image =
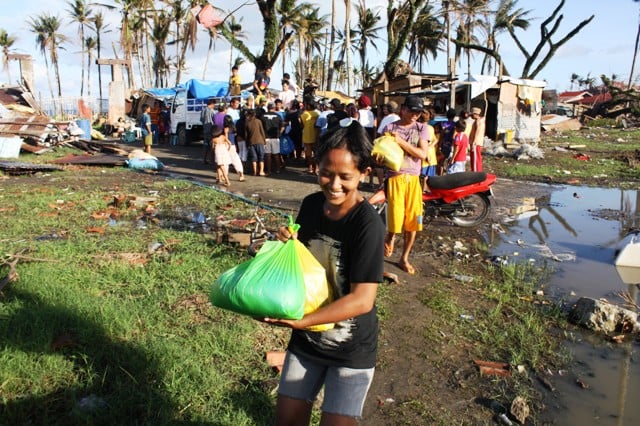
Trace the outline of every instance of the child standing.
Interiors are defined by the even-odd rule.
[[[142,104],[142,112],[138,120],[140,129],[141,127],[144,146],[144,152],[150,154],[153,140],[151,125],[151,120],[150,115],[151,107],[147,104]]]
[[[229,163],[231,165],[231,153],[230,155],[231,144],[225,135],[223,128],[213,125],[211,131],[214,154],[217,170],[217,179],[226,186],[230,185],[228,174]]]
[[[296,221],[300,226],[297,236],[324,267],[335,301],[298,320],[264,319],[266,322],[292,328],[292,334],[288,347],[279,387],[276,409],[276,425],[309,425],[313,402],[324,385],[324,395],[320,425],[355,425],[362,412],[363,405],[374,374],[378,335],[378,323],[375,302],[378,285],[383,279],[383,247],[385,230],[383,223],[372,207],[358,190],[358,185],[370,171],[369,160],[372,146],[368,136],[360,124],[354,120],[345,127],[333,127],[321,138],[315,158],[319,169],[318,182],[322,191],[307,196],[303,201]],[[309,326],[335,322],[335,329],[318,332],[304,330]],[[284,227],[279,230],[278,239],[283,240],[297,237]]]
[[[467,153],[469,145],[468,137],[465,132],[466,124],[460,119],[455,126],[455,132],[453,142],[452,164],[448,167],[448,174],[455,173],[464,172],[466,168]]]

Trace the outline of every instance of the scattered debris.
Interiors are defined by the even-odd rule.
[[[475,279],[471,276],[458,274],[454,274],[453,277],[455,279],[458,281],[466,283],[469,283],[473,281]]]
[[[545,377],[541,376],[538,376],[538,380],[543,384],[545,388],[552,392],[555,392],[556,388],[555,387],[550,380]]]
[[[576,383],[580,388],[585,389],[585,390],[590,388],[590,386],[580,378],[579,377],[576,379]]]
[[[569,316],[569,320],[578,325],[580,325],[596,332],[609,333],[627,333],[640,331],[640,323],[638,323],[638,314],[630,310],[614,305],[602,300],[597,300],[585,297],[581,297],[573,307]]]
[[[472,361],[479,367],[481,375],[490,375],[510,377],[510,367],[508,363],[477,360]]]
[[[64,169],[62,167],[54,165],[43,164],[39,164],[24,162],[0,162],[0,170],[7,174],[12,175],[18,175],[31,174],[41,172],[61,171]]]
[[[510,414],[521,424],[525,424],[526,420],[530,414],[530,409],[526,401],[523,397],[519,396],[512,401],[510,409]]]

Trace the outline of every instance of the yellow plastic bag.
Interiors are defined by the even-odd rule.
[[[332,301],[333,297],[332,291],[326,278],[326,273],[324,268],[301,242],[295,239],[295,246],[302,269],[306,288],[304,311],[305,315],[313,312]],[[323,324],[307,327],[306,329],[312,331],[325,331],[334,328],[334,323]]]
[[[239,313],[256,317],[264,317],[288,319],[299,319],[332,301],[332,292],[326,277],[325,269],[299,240],[290,240],[285,243],[278,241],[267,241],[253,259],[247,261],[223,273],[212,287],[210,297],[213,305]],[[312,331],[323,331],[333,328],[335,324],[322,324],[306,328]]]
[[[374,140],[374,144],[371,156],[377,161],[383,161],[386,167],[394,171],[399,171],[404,161],[404,151],[397,143],[394,137],[388,134],[386,134]]]

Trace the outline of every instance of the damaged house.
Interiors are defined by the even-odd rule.
[[[400,105],[407,94],[423,96],[426,104],[432,105],[438,114],[444,115],[450,104],[450,86],[455,85],[454,107],[458,113],[466,107],[467,99],[472,99],[468,108],[478,107],[482,109],[486,118],[486,136],[493,140],[502,140],[507,143],[513,142],[524,143],[537,143],[540,138],[542,109],[542,92],[547,82],[532,80],[518,79],[507,76],[500,77],[483,75],[473,75],[466,81],[451,81],[447,75],[410,73],[388,80],[382,75],[373,86],[363,89],[362,93],[370,97],[376,106],[394,100]]]

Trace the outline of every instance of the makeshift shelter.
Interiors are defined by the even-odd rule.
[[[392,79],[388,79],[383,72],[378,78],[371,87],[362,88],[361,93],[368,96],[372,102],[372,105],[378,107],[390,101],[394,101],[401,105],[405,97],[410,94],[423,95],[429,94],[430,102],[436,106],[436,110],[440,113],[444,113],[443,109],[448,103],[449,84],[450,80],[448,75],[434,74],[427,74],[409,73],[401,74]]]
[[[512,78],[507,76],[501,78],[485,75],[472,75],[466,80],[462,81],[451,79],[448,75],[436,74],[420,74],[411,73],[400,75],[393,79],[387,79],[383,73],[372,86],[362,89],[362,93],[368,96],[374,105],[379,106],[392,100],[401,105],[407,95],[414,94],[423,97],[426,105],[431,105],[437,113],[444,115],[449,108],[453,107],[458,113],[467,108],[467,102],[470,98],[469,109],[473,107],[481,107],[486,118],[486,136],[492,139],[501,139],[507,142],[516,141],[524,143],[536,143],[540,136],[540,121],[542,110],[542,92],[547,82]],[[452,83],[455,83],[454,105],[450,106],[451,96],[450,92]]]
[[[521,143],[536,144],[540,138],[542,109],[542,92],[547,82],[525,79],[518,79],[510,77],[503,77],[500,81],[477,96],[472,98],[471,107],[478,106],[482,108],[485,113],[486,121],[486,136],[494,140],[501,139],[508,143],[513,140]]]

